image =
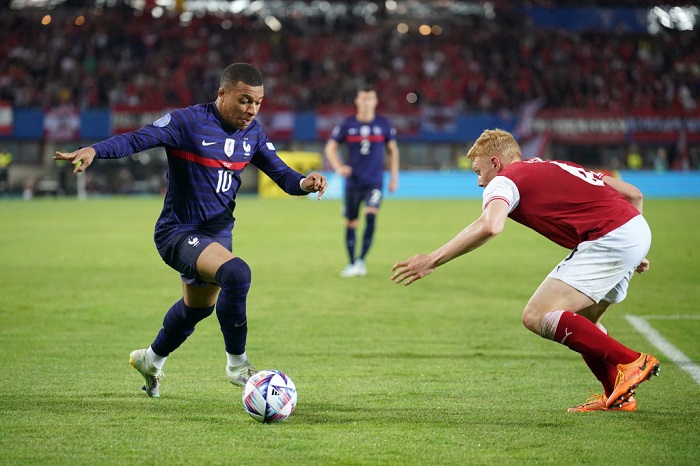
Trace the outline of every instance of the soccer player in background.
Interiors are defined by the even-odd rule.
[[[335,127],[324,149],[325,155],[335,173],[345,178],[344,209],[344,216],[346,220],[345,241],[349,259],[349,263],[341,273],[341,277],[365,276],[367,272],[365,260],[374,236],[376,219],[382,199],[385,152],[389,154],[389,166],[390,174],[389,191],[393,192],[398,188],[399,166],[399,151],[396,139],[396,132],[388,118],[375,113],[378,102],[376,90],[370,85],[365,85],[358,90],[354,102],[357,110],[356,115],[345,118],[340,125]],[[356,236],[360,207],[364,201],[365,207],[365,224],[359,256],[356,251]],[[344,163],[339,156],[339,145],[344,142],[347,144],[348,153]]]
[[[481,216],[444,245],[427,255],[416,255],[393,266],[392,281],[408,285],[431,273],[442,264],[480,247],[503,230],[507,216],[571,251],[548,275],[525,306],[522,318],[525,327],[544,338],[553,340],[579,353],[603,387],[604,394],[593,396],[583,404],[567,409],[571,412],[607,410],[635,411],[638,405],[633,392],[639,384],[658,373],[659,361],[653,356],[632,350],[609,336],[600,322],[609,305],[623,301],[634,272],[643,273],[650,267],[646,256],[651,244],[651,232],[642,214],[643,195],[637,188],[618,179],[589,171],[578,165],[568,162],[531,159],[523,161],[519,146],[511,134],[498,129],[484,131],[467,154],[478,177],[478,185],[484,188]]]
[[[215,308],[224,340],[227,360],[226,373],[231,384],[243,387],[249,377],[257,371],[250,362],[245,351],[247,333],[246,300],[251,281],[251,270],[246,262],[232,253],[233,214],[243,169],[251,163],[268,175],[289,195],[305,195],[313,191],[321,198],[327,186],[325,177],[315,171],[305,176],[293,170],[280,159],[262,127],[255,119],[264,98],[263,80],[257,68],[245,63],[235,63],[224,69],[216,101],[173,111],[136,131],[116,136],[70,153],[57,152],[54,159],[70,161],[75,167],[74,174],[88,169],[94,158],[120,158],[155,147],[165,147],[168,163],[168,183],[162,211],[155,227],[155,243],[163,261],[181,274],[183,297],[166,312],[161,329],[149,348],[132,351],[129,362],[145,379],[143,388],[150,397],[158,397],[162,368],[168,356],[192,334],[197,323],[212,314]]]

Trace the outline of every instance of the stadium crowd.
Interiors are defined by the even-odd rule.
[[[700,93],[700,50],[696,31],[650,34],[538,30],[515,11],[499,11],[496,20],[473,16],[450,23],[441,21],[442,34],[420,35],[413,30],[401,35],[393,22],[370,25],[355,17],[339,18],[333,24],[304,17],[286,22],[280,32],[273,32],[258,19],[244,16],[194,16],[190,24],[183,28],[178,18],[166,15],[156,20],[123,7],[102,10],[102,14],[87,16],[83,25],[75,25],[75,17],[57,19],[45,27],[38,12],[0,15],[0,100],[16,106],[46,107],[70,101],[85,109],[123,105],[156,108],[178,107],[213,100],[222,68],[229,63],[240,60],[252,63],[264,73],[269,106],[304,111],[327,105],[349,105],[359,81],[372,81],[378,89],[384,112],[403,112],[415,104],[406,97],[414,92],[418,104],[447,106],[463,112],[509,112],[539,97],[545,100],[547,106],[610,109],[694,110]]]

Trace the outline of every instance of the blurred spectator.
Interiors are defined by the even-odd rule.
[[[13,161],[13,154],[6,147],[2,147],[0,151],[0,195],[7,193],[9,190],[9,168]]]
[[[629,149],[627,156],[627,168],[633,170],[638,170],[643,168],[643,158],[639,150],[638,146],[636,144],[632,144]]]
[[[668,163],[666,149],[663,147],[659,147],[657,150],[656,157],[654,161],[654,170],[658,172],[664,172],[668,170]]]

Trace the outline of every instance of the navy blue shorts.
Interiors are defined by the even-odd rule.
[[[164,262],[174,269],[181,273],[182,281],[190,285],[203,286],[209,283],[200,280],[197,276],[196,262],[200,254],[206,247],[215,242],[220,244],[232,252],[232,234],[217,236],[211,236],[203,233],[185,233],[177,234],[161,248],[158,250]]]
[[[364,202],[366,207],[380,208],[382,197],[382,192],[381,188],[374,187],[364,188],[347,187],[345,192],[344,215],[345,219],[353,220],[358,218],[361,203]]]

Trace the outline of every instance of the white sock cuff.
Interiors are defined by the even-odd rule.
[[[540,333],[541,337],[554,341],[556,332],[563,310],[558,310],[547,313],[543,318],[541,325]]]
[[[152,363],[157,369],[161,370],[167,358],[167,356],[164,357],[156,354],[149,345],[146,351],[146,356],[150,359]]]
[[[227,364],[232,367],[239,366],[248,362],[248,358],[245,352],[244,353],[240,355],[236,355],[226,352],[227,360]]]

